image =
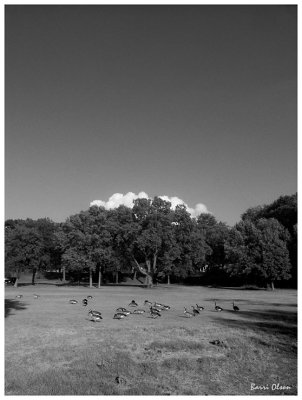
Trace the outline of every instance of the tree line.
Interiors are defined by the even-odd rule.
[[[155,281],[223,284],[271,286],[273,290],[276,280],[282,284],[287,280],[293,288],[297,286],[297,194],[289,196],[282,196],[271,204],[250,208],[241,216],[241,220],[232,227],[220,222],[211,214],[202,214],[193,219],[184,205],[178,205],[175,209],[171,209],[171,203],[158,197],[151,199],[136,199],[132,208],[121,206],[115,209],[107,210],[103,207],[93,206],[68,218],[62,223],[56,223],[47,218],[39,219],[14,220],[10,219],[5,221],[5,273],[16,278],[16,286],[23,271],[31,271],[33,285],[37,271],[61,270],[63,282],[67,274],[79,280],[83,274],[87,274],[91,287],[95,276],[100,287],[106,274],[111,273],[116,275],[129,272],[143,276],[147,286],[152,286]]]

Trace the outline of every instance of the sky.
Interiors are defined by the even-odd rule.
[[[83,6],[71,5],[5,5],[5,218],[48,218],[61,223],[72,214],[88,209],[91,203],[109,204],[110,199],[136,197],[143,192],[150,197],[159,196],[184,202],[190,209],[211,212],[219,220],[233,226],[247,208],[270,203],[282,195],[291,195],[297,191],[297,23],[296,6],[270,5],[190,5],[87,5]]]

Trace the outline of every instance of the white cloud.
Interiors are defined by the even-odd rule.
[[[106,209],[111,209],[119,207],[120,205],[124,205],[132,209],[134,200],[141,198],[145,198],[149,199],[150,198],[147,193],[143,192],[136,194],[132,192],[129,192],[124,195],[120,193],[115,193],[109,198],[107,202],[100,200],[95,200],[90,203],[90,206],[96,205],[98,206],[102,206]],[[175,209],[177,205],[185,205],[187,210],[191,215],[192,217],[196,217],[203,213],[210,213],[205,205],[201,203],[196,204],[194,208],[189,207],[183,200],[177,197],[171,197],[164,195],[159,197],[163,200],[171,202],[172,209]]]

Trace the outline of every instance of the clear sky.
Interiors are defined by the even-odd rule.
[[[248,207],[270,203],[282,195],[291,195],[297,191],[297,6],[223,6],[185,5],[157,6],[153,5],[35,6],[7,5],[5,11],[5,218],[35,218],[48,217],[55,221],[64,221],[68,216],[88,208],[93,200],[107,201],[114,193],[145,192],[151,195],[178,196],[191,207],[201,202],[221,221],[233,225]]]

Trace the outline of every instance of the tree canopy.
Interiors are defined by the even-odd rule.
[[[249,208],[243,213],[240,221],[232,227],[216,220],[215,216],[209,213],[193,218],[183,204],[172,208],[171,203],[160,198],[146,199],[142,198],[135,200],[132,208],[122,206],[108,210],[103,207],[94,206],[69,217],[62,223],[55,223],[48,218],[38,219],[14,220],[10,219],[5,222],[5,269],[7,274],[17,277],[26,269],[32,272],[32,283],[35,284],[35,275],[37,271],[49,271],[53,269],[63,271],[63,280],[66,273],[80,278],[84,274],[89,275],[91,286],[93,277],[98,276],[98,287],[102,284],[103,276],[110,274],[115,275],[117,280],[120,273],[135,271],[140,275],[145,277],[146,285],[152,286],[155,280],[164,280],[169,283],[171,276],[176,282],[191,277],[211,277],[213,282],[226,279],[263,285],[268,283],[272,286],[279,280],[285,281],[291,278],[290,282],[295,286],[297,279],[297,194],[290,196],[282,196],[271,204]]]

